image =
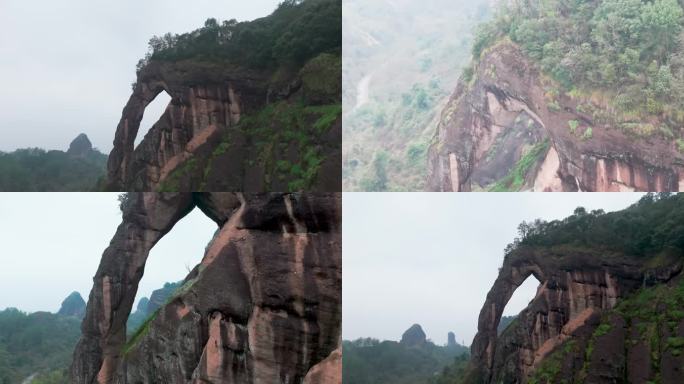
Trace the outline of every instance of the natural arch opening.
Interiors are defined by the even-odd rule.
[[[149,319],[153,318],[156,311],[168,301],[182,284],[183,280],[188,274],[202,259],[206,246],[211,240],[218,229],[217,224],[199,209],[195,208],[185,217],[178,222],[171,231],[167,234],[151,249],[145,265],[145,272],[139,283],[133,308],[129,316],[127,324],[127,334],[132,335]]]
[[[505,307],[497,329],[497,333],[500,334],[514,321],[522,310],[525,309],[536,296],[538,290],[541,284],[534,274],[530,274],[522,284],[516,288]]]
[[[170,95],[164,90],[161,91],[151,103],[146,106],[143,115],[134,143],[134,148],[137,148],[154,124],[161,118],[172,99]]]

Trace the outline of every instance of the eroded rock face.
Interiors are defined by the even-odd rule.
[[[286,175],[279,178],[274,172],[278,159],[296,164],[302,162],[306,151],[295,146],[293,140],[284,140],[273,148],[260,148],[250,132],[237,126],[242,119],[259,115],[267,105],[282,102],[289,104],[303,103],[309,106],[340,99],[341,95],[328,95],[327,99],[303,86],[306,66],[300,74],[291,75],[288,81],[272,82],[273,73],[247,69],[220,63],[187,60],[175,62],[150,62],[140,71],[131,96],[124,109],[116,131],[113,149],[109,156],[106,189],[117,191],[244,191],[255,192],[297,190],[304,188],[286,188],[290,180]],[[311,135],[308,147],[326,155],[319,165],[319,178],[306,190],[334,192],[340,190],[340,162],[341,118],[338,124],[332,124],[317,135]],[[165,111],[136,148],[135,142],[146,107],[163,91],[172,98]],[[265,129],[282,130],[288,129],[273,118],[247,130]],[[317,124],[317,118],[302,123],[311,128]],[[282,180],[281,186],[272,184]]]
[[[267,89],[261,73],[235,73],[229,69],[219,66],[204,67],[187,62],[171,63],[152,62],[139,72],[137,81],[117,128],[113,149],[110,154],[108,166],[108,189],[151,191],[170,171],[188,158],[211,139],[217,140],[222,131],[238,122],[243,111],[248,106],[256,106],[265,103]],[[171,101],[161,118],[154,125],[136,149],[134,145],[146,107],[163,91],[171,97]]]
[[[341,359],[335,354],[341,344],[341,203],[339,194],[233,194],[227,193],[173,194],[133,193],[125,208],[123,220],[110,246],[104,253],[90,297],[81,340],[76,350],[71,372],[73,383],[298,383],[318,377],[341,381]],[[182,286],[136,339],[126,344],[126,320],[130,312],[146,258],[152,246],[196,205],[220,226],[201,263],[187,276]]]
[[[428,182],[427,189],[433,191],[465,191],[487,189],[510,173],[533,148],[540,152],[527,163],[525,178],[512,188],[540,191],[677,191],[684,187],[684,156],[676,150],[674,141],[656,137],[647,140],[630,138],[618,128],[596,120],[591,116],[579,111],[578,101],[563,96],[556,100],[549,100],[543,78],[536,67],[511,43],[504,42],[485,52],[479,62],[472,82],[461,81],[443,112],[434,141],[429,150]]]
[[[632,294],[640,287],[665,283],[679,275],[682,269],[681,259],[676,259],[653,268],[646,267],[638,260],[614,255],[598,258],[585,252],[569,250],[554,252],[547,248],[521,247],[508,255],[479,315],[478,330],[471,348],[472,355],[471,368],[466,383],[525,383],[536,368],[553,352],[572,341],[575,354],[568,352],[568,358],[562,362],[562,377],[581,377],[592,383],[617,383],[624,374],[624,362],[618,362],[626,348],[624,334],[626,326],[616,319],[614,342],[607,341],[596,347],[590,364],[603,364],[604,368],[598,366],[584,367],[583,358],[591,337],[604,315],[614,308],[618,300]],[[516,319],[501,335],[497,335],[497,329],[504,309],[515,289],[532,276],[541,282],[535,297]]]

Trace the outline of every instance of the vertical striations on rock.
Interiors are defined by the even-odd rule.
[[[227,191],[265,192],[270,191],[310,191],[333,192],[341,190],[341,3],[337,0],[307,0],[295,2],[284,2],[269,16],[250,22],[216,24],[216,20],[193,32],[169,38],[140,63],[132,93],[122,112],[109,158],[104,189],[118,191],[160,191],[164,192]],[[163,114],[136,147],[142,119],[148,105],[163,91],[172,98]]]
[[[341,308],[341,203],[339,194],[272,194],[188,193],[172,194],[132,193],[125,208],[123,220],[109,248],[105,251],[94,281],[83,326],[83,335],[75,353],[71,372],[73,383],[284,383],[319,382],[317,378],[326,378],[326,382],[340,382]],[[194,207],[198,207],[220,226],[201,262],[193,269],[176,292],[132,339],[126,340],[126,324],[149,251],[155,243]]]
[[[684,323],[681,310],[684,305],[684,286],[681,229],[678,225],[684,196],[664,194],[660,197],[649,195],[625,211],[606,214],[601,212],[587,213],[580,209],[572,216],[563,220],[533,226],[524,239],[509,248],[498,276],[488,294],[479,315],[478,330],[471,347],[472,360],[462,384],[518,383],[537,382],[560,382],[561,377],[569,382],[614,383],[641,383],[658,378],[658,382],[676,384],[684,361],[679,344],[684,338]],[[529,278],[534,278],[540,282],[535,297],[504,330],[498,329],[504,310],[515,290]],[[633,239],[653,239],[652,235],[660,238],[647,243],[637,243]],[[625,234],[613,234],[618,226]]]
[[[672,140],[660,137],[638,140],[620,130],[613,124],[596,119],[582,111],[581,103],[568,97],[549,100],[547,79],[537,66],[511,40],[503,40],[486,50],[477,62],[471,79],[462,78],[443,111],[437,130],[429,149],[427,187],[431,191],[512,190],[559,191],[679,191],[684,185],[684,155],[677,149]],[[580,137],[579,132],[584,132],[588,136]]]

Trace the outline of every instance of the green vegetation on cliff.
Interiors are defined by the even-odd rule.
[[[619,331],[615,324],[625,324],[627,338],[624,351],[615,351],[621,354],[639,356],[647,361],[649,366],[645,374],[652,379],[649,383],[661,383],[663,359],[668,359],[670,366],[673,358],[678,358],[684,351],[684,339],[678,326],[684,319],[684,279],[678,282],[642,288],[634,294],[620,301],[614,309],[603,314],[601,323],[597,326],[585,344],[578,340],[570,339],[557,348],[539,364],[532,374],[528,383],[533,384],[549,384],[562,382],[571,383],[584,383],[596,368],[596,364],[602,361],[601,357],[593,356],[601,343],[606,343],[605,337],[613,331]],[[575,379],[569,378],[561,367],[574,359],[579,359],[580,370]]]
[[[381,341],[374,339],[359,339],[354,341],[343,341],[343,383],[356,384],[442,384],[444,381],[433,381],[435,376],[443,370],[448,373],[455,372],[456,368],[445,369],[453,363],[464,364],[467,360],[468,348],[458,345],[452,347],[438,346],[430,342],[417,346],[410,346],[392,341]]]
[[[631,256],[652,257],[652,262],[658,262],[659,258],[666,258],[671,255],[681,257],[684,250],[684,194],[675,194],[665,193],[655,194],[651,193],[646,195],[636,203],[622,211],[606,213],[601,210],[588,212],[583,208],[577,208],[574,214],[562,220],[526,222],[521,223],[518,229],[520,237],[507,247],[507,254],[518,246],[567,247],[578,247],[599,252],[609,250]]]
[[[339,53],[342,41],[341,21],[342,5],[340,0],[284,0],[271,15],[253,21],[241,22],[234,20],[219,22],[215,19],[208,19],[203,27],[192,32],[178,35],[168,33],[162,37],[154,36],[149,43],[150,53],[138,64],[141,69],[149,60],[168,61],[176,61],[190,58],[208,60],[226,60],[235,64],[256,68],[273,68],[283,65],[301,65],[323,52],[334,51]]]
[[[551,146],[548,139],[535,145],[531,148],[529,148],[511,170],[508,175],[496,183],[489,191],[493,192],[519,191],[525,183],[528,173],[541,162]]]
[[[684,13],[681,0],[612,0],[594,1],[572,0],[551,0],[541,1],[515,0],[501,7],[498,18],[479,27],[473,48],[474,61],[478,60],[484,51],[503,38],[509,38],[537,63],[545,74],[555,80],[557,87],[546,89],[550,105],[554,105],[558,95],[562,93],[581,101],[577,109],[590,114],[600,122],[613,122],[628,133],[638,136],[662,135],[669,139],[679,136],[684,117],[684,47]],[[585,140],[592,135],[587,133]]]
[[[257,190],[301,191],[329,183],[339,168],[332,161],[339,163],[341,111],[342,35],[341,27],[342,5],[340,0],[284,0],[270,16],[247,22],[206,20],[205,26],[190,33],[151,38],[149,54],[138,65],[138,75],[144,77],[145,69],[155,63],[185,61],[209,65],[211,72],[237,68],[237,73],[252,71],[244,80],[257,84],[259,95],[241,105],[240,120],[208,139],[207,143],[178,165],[159,183],[158,191],[173,192],[193,185],[192,190],[243,188]]]
[[[42,373],[37,383],[66,383],[66,381],[57,381],[62,373],[53,371],[64,369],[70,364],[73,350],[80,335],[80,320],[72,317],[65,317],[45,312],[40,312],[28,314],[15,309],[7,309],[0,312],[0,384],[17,384],[34,373]]]

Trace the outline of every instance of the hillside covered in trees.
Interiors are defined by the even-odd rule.
[[[341,10],[341,2],[324,0],[286,0],[281,2],[276,10],[268,17],[246,22],[239,22],[234,19],[220,22],[213,18],[208,19],[203,27],[188,33],[178,34],[168,33],[162,36],[154,36],[149,43],[149,53],[138,64],[139,70],[151,61],[177,61],[186,59],[223,60],[239,65],[254,68],[273,68],[282,65],[301,65],[323,52],[335,52],[339,55],[342,42],[341,28],[339,21]]]
[[[502,6],[497,18],[479,27],[473,47],[474,61],[478,60],[484,51],[502,39],[509,39],[521,47],[526,54],[538,64],[544,73],[556,82],[547,89],[549,99],[557,98],[560,93],[592,100],[582,105],[578,109],[600,120],[616,121],[621,129],[637,137],[660,135],[677,141],[684,152],[684,134],[681,130],[684,119],[684,37],[682,29],[684,22],[683,2],[676,0],[604,0],[600,1],[562,0],[538,1],[516,0]],[[472,76],[472,68],[467,68],[464,77]]]
[[[468,359],[468,348],[459,344],[448,346],[439,346],[427,341],[419,345],[408,345],[402,342],[388,341],[382,341],[369,338],[343,342],[343,383],[353,384],[442,384],[438,381],[433,381],[439,373],[448,366],[464,364]]]
[[[105,175],[107,156],[96,150],[92,150],[82,156],[75,156],[67,152],[52,150],[48,151],[38,148],[20,149],[8,153],[0,152],[0,191],[89,191],[94,190],[99,179]]]
[[[73,317],[59,315],[46,312],[38,312],[30,314],[11,308],[0,312],[0,384],[18,384],[31,375],[38,374],[31,383],[36,384],[66,384],[65,370],[70,363],[73,351],[80,335],[80,319]]]
[[[643,258],[653,257],[671,251],[678,255],[684,250],[684,195],[667,193],[648,193],[635,204],[623,211],[607,213],[601,210],[589,211],[579,206],[572,215],[562,220],[523,222],[518,227],[519,237],[507,247],[506,254],[521,246],[575,246],[599,250],[609,250]]]

